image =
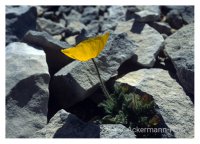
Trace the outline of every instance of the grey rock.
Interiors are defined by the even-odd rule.
[[[111,20],[120,21],[124,21],[125,19],[125,14],[126,12],[123,6],[112,6],[108,8],[108,18],[107,19]]]
[[[160,12],[161,14],[160,10],[158,6],[131,6],[132,7],[128,7],[126,13],[126,20],[135,19],[136,21],[143,22],[151,22],[160,20]]]
[[[56,35],[62,33],[65,29],[65,28],[62,24],[54,22],[51,20],[43,18],[38,18],[37,20],[37,24],[38,28],[40,31],[44,31],[52,35]]]
[[[100,30],[101,32],[114,31],[116,27],[118,22],[117,22],[113,20],[105,20],[107,21],[103,21],[100,26]]]
[[[91,21],[91,23],[87,25],[86,29],[87,33],[90,33],[95,35],[99,33],[100,28],[100,24],[98,20],[95,20]]]
[[[65,19],[67,23],[74,21],[80,21],[81,15],[80,13],[73,9],[72,9],[68,15],[64,13],[62,13],[63,18]]]
[[[171,10],[166,16],[166,22],[170,24],[169,25],[173,28],[178,29],[182,27],[183,25],[183,20],[180,14],[181,13],[176,10]]]
[[[36,20],[37,14],[36,9],[35,7],[25,6],[20,6],[14,7],[10,6],[6,6],[6,45],[9,43],[13,42],[18,41],[21,39],[28,30],[35,30],[36,28]]]
[[[160,69],[156,69],[151,68],[153,69],[143,69],[133,72],[131,72],[127,74],[121,78],[116,81],[116,85],[126,84],[133,89],[136,89],[133,91],[138,91],[138,90],[143,93],[147,93],[147,94],[152,96],[155,102],[158,107],[156,110],[160,113],[164,121],[167,128],[169,128],[173,135],[172,137],[181,138],[190,138],[194,137],[194,106],[192,102],[188,96],[185,93],[182,87],[177,83],[175,79],[172,79],[167,71]]]
[[[158,31],[158,32],[162,34],[171,35],[172,34],[171,29],[171,28],[168,23],[160,22],[151,22],[153,23],[149,23],[149,25]]]
[[[90,123],[86,123],[77,118],[75,115],[69,113],[62,109],[63,110],[58,111],[51,119],[47,125],[42,129],[36,132],[34,136],[32,137],[39,138],[98,138],[100,134],[100,129],[97,125]]]
[[[137,56],[137,63],[139,63],[141,65],[148,67],[153,67],[154,64],[156,60],[156,56],[157,56],[162,47],[162,44],[164,41],[163,37],[155,30],[147,24],[143,23],[139,23],[133,20],[128,20],[130,21],[122,22],[118,22],[118,24],[116,28],[115,33],[123,33],[123,32],[127,33],[128,37],[131,41],[135,42],[137,46],[135,53]]]
[[[120,124],[103,124],[101,125],[100,126],[100,138],[136,138],[136,137],[133,131],[132,131],[124,126]]]
[[[182,19],[183,19],[185,23],[190,24],[188,23],[193,23],[194,21],[194,6],[161,6],[161,10],[162,10],[164,14],[166,14],[172,10],[178,11],[182,17]]]
[[[25,35],[23,39],[24,42],[37,46],[39,48],[41,48],[45,51],[46,55],[46,60],[48,65],[49,71],[50,74],[53,75],[64,66],[71,62],[72,60],[68,58],[62,53],[61,54],[61,49],[70,47],[70,45],[65,42],[62,42],[58,40],[54,39],[53,38],[53,37],[46,32],[28,31]]]
[[[181,14],[184,21],[189,24],[189,23],[193,23],[194,21],[194,6],[186,6],[184,10]]]
[[[46,126],[42,129],[36,132],[34,135],[35,138],[135,138],[135,136],[134,132],[128,129],[122,125],[120,124],[110,124],[96,125],[92,123],[86,123],[77,118],[75,115],[69,113],[62,109],[63,110],[58,111]]]
[[[176,32],[165,40],[165,48],[164,50],[171,60],[176,70],[178,78],[180,82],[185,89],[188,93],[194,94],[194,24],[190,24],[185,26]]]
[[[97,20],[99,16],[99,9],[96,7],[86,7],[84,10],[80,20],[81,22],[87,25],[88,24],[93,20]]]
[[[66,34],[67,36],[71,36],[75,35],[80,34],[83,29],[85,30],[86,28],[86,26],[82,23],[78,21],[71,21],[73,22],[69,22],[69,24],[67,26],[66,30]]]
[[[58,110],[63,108],[67,108],[84,99],[88,97],[98,88],[99,82],[96,71],[94,65],[91,60],[86,62],[81,62],[75,61],[62,68],[61,70],[54,75],[50,84],[50,89],[49,110],[48,119],[50,119]],[[117,75],[117,71],[121,64],[127,60],[135,56],[134,53],[135,47],[134,43],[127,39],[126,34],[118,34],[120,35],[111,34],[105,48],[95,60],[98,66],[102,79],[105,81],[109,80],[112,77]]]
[[[34,132],[42,128],[46,123],[48,96],[49,96],[48,87],[50,77],[48,73],[48,69],[45,58],[45,54],[42,50],[38,50],[24,43],[15,42],[10,44],[6,48],[6,137],[8,138],[31,137]]]
[[[159,21],[160,19],[160,14],[159,13],[151,12],[153,11],[144,10],[143,11],[135,12],[135,15],[133,17],[136,21],[141,22],[148,22]]]

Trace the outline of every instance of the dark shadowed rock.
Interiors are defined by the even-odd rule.
[[[28,30],[35,30],[36,28],[36,18],[37,14],[36,9],[35,7],[25,6],[18,6],[14,7],[10,6],[6,6],[6,44],[11,43],[9,42],[19,41],[24,35]]]
[[[172,34],[171,29],[171,27],[167,24],[169,23],[159,22],[153,22],[148,24],[155,29],[160,33],[162,34],[171,35]]]
[[[164,50],[171,60],[176,70],[178,78],[180,82],[185,89],[188,93],[194,94],[194,24],[190,24],[185,26],[169,37],[165,40],[165,48]]]
[[[46,126],[42,129],[36,132],[34,136],[36,138],[135,138],[135,136],[134,132],[128,129],[124,126],[120,124],[108,124],[96,125],[92,123],[86,123],[77,118],[75,115],[69,113],[62,109],[63,110],[58,111]]]
[[[41,31],[45,31],[50,34],[53,35],[59,34],[63,32],[65,29],[65,28],[62,24],[54,22],[51,20],[43,18],[38,18],[37,21],[37,25],[39,30]]]
[[[72,61],[72,59],[67,58],[62,52],[61,54],[61,49],[70,47],[70,45],[65,42],[62,42],[58,40],[54,39],[53,38],[52,36],[45,32],[30,31],[28,32],[27,32],[23,39],[24,42],[35,45],[38,47],[42,48],[44,50],[46,54],[46,58],[49,70],[49,73],[52,75],[62,68],[62,67],[66,65]]]
[[[166,22],[170,24],[169,25],[173,28],[178,29],[182,27],[183,25],[183,20],[180,14],[181,13],[176,10],[171,10],[166,16]]]
[[[118,22],[118,24],[116,28],[115,33],[123,33],[123,32],[127,33],[128,37],[131,41],[135,42],[137,46],[135,53],[137,56],[137,62],[142,65],[148,67],[153,67],[154,64],[156,60],[156,56],[157,56],[162,47],[162,44],[164,41],[163,37],[154,29],[147,24],[143,23],[139,23],[133,20],[128,20],[130,21],[122,22]]]
[[[60,71],[55,74],[50,83],[50,91],[49,108],[48,119],[50,119],[59,109],[63,108],[67,108],[84,99],[88,97],[97,89],[99,85],[99,81],[94,65],[91,60],[90,61],[84,62],[75,61],[62,68]],[[109,80],[112,77],[117,75],[117,71],[121,64],[134,56],[135,47],[134,43],[127,39],[126,34],[118,34],[120,35],[111,34],[106,46],[99,56],[95,60],[98,66],[102,79],[105,81]]]
[[[164,70],[160,69],[142,69],[137,71],[128,73],[124,76],[116,81],[116,85],[128,84],[126,85],[128,85],[130,89],[134,89],[134,91],[139,91],[143,93],[145,93],[153,97],[157,106],[156,111],[160,113],[163,119],[164,125],[171,131],[172,135],[172,136],[169,137],[184,138],[193,138],[194,136],[194,106],[192,102],[188,96],[186,94],[181,86],[177,83],[175,79],[172,79],[168,72]]]
[[[48,89],[48,85],[50,77],[48,73],[48,69],[45,58],[45,53],[41,50],[36,49],[24,43],[15,42],[10,44],[6,48],[6,137],[8,138],[31,137],[35,131],[39,130],[39,129],[43,128],[46,123],[47,108],[48,96],[49,94]]]

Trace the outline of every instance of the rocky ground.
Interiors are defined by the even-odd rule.
[[[13,6],[6,6],[6,137],[11,138],[127,138],[150,137],[167,138],[190,138],[194,137],[194,7],[190,6]],[[111,120],[105,121],[106,112],[98,105],[106,99],[101,91],[98,78],[92,61],[81,62],[70,59],[60,52],[61,49],[68,48],[77,44],[86,38],[107,32],[111,33],[106,46],[99,56],[95,60],[99,68],[102,79],[104,80],[110,93],[115,94],[120,88],[124,88],[126,94],[120,92],[120,97],[128,97],[134,94],[139,96],[139,103],[135,98],[135,96],[131,97],[133,115],[128,113],[126,121],[123,116],[119,118],[124,109],[124,105],[120,107],[116,115],[111,112],[109,116],[115,118]],[[144,134],[134,131],[135,126],[142,128],[167,128],[171,132],[152,133]],[[146,110],[139,113],[136,111],[140,102],[148,101],[149,97],[154,105],[152,108],[148,108],[140,106],[140,110]]]

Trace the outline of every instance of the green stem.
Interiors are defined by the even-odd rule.
[[[107,98],[110,98],[110,96],[104,84],[102,79],[101,78],[97,65],[93,58],[92,57],[92,61],[94,65],[97,72],[98,77],[100,81],[100,84],[104,94]]]

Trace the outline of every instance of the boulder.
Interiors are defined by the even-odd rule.
[[[123,33],[123,32],[127,33],[128,37],[131,41],[135,42],[137,46],[135,53],[137,56],[137,63],[138,63],[143,66],[148,67],[153,67],[154,64],[156,60],[156,56],[157,56],[162,47],[162,42],[163,44],[164,40],[161,34],[147,24],[143,23],[139,23],[133,20],[128,20],[130,21],[122,22],[118,22],[118,24],[115,30],[115,33]]]
[[[50,119],[58,110],[63,108],[65,109],[84,99],[88,97],[97,89],[99,84],[99,80],[94,65],[91,60],[90,61],[84,62],[75,61],[67,65],[55,74],[50,83],[49,87],[50,91],[49,108],[48,119]],[[117,75],[117,71],[121,64],[127,60],[135,56],[134,53],[135,47],[134,43],[127,39],[126,34],[121,34],[117,35],[115,34],[111,34],[105,48],[95,60],[98,66],[102,79],[105,81],[109,80],[112,77]]]
[[[55,114],[48,124],[42,129],[36,132],[34,135],[35,138],[135,138],[135,134],[130,130],[123,126],[124,125],[119,124],[113,125],[115,124],[110,124],[96,125],[92,123],[86,123],[77,118],[75,115],[69,113],[62,109]]]
[[[148,94],[148,95],[152,96],[157,106],[156,110],[160,113],[164,121],[164,125],[166,125],[172,133],[174,135],[171,137],[182,138],[190,138],[194,137],[194,106],[192,102],[188,96],[187,96],[182,87],[178,84],[176,80],[171,78],[168,72],[164,70],[160,69],[153,68],[151,69],[143,69],[133,72],[131,72],[127,74],[121,78],[117,80],[116,81],[116,86],[119,86],[123,84],[127,84],[127,86],[137,92],[137,91]]]
[[[65,28],[62,24],[54,22],[51,20],[43,18],[38,18],[37,20],[37,24],[39,31],[44,31],[52,35],[62,34],[60,33],[64,32]]]
[[[23,39],[24,42],[37,46],[37,48],[41,48],[45,51],[46,55],[46,59],[48,66],[50,75],[53,75],[64,66],[72,62],[72,60],[66,57],[61,51],[61,49],[71,47],[68,43],[60,41],[55,39],[50,35],[46,32],[28,31],[25,35]]]
[[[181,84],[185,89],[186,91],[187,92],[194,95],[194,24],[190,24],[185,26],[169,37],[165,40],[165,48],[164,50],[167,55],[171,60],[176,70],[176,73]]]
[[[48,90],[48,86],[50,77],[48,73],[48,68],[46,63],[45,54],[43,50],[39,50],[32,47],[24,43],[15,42],[10,44],[6,48],[6,137],[10,138],[31,137],[35,131],[39,130],[39,129],[43,128],[47,121],[46,117],[47,115],[47,106],[49,93]]]
[[[35,30],[36,28],[36,19],[37,15],[36,8],[31,6],[18,6],[14,7],[10,6],[6,6],[6,45],[12,42],[19,41],[24,35],[28,30]]]

